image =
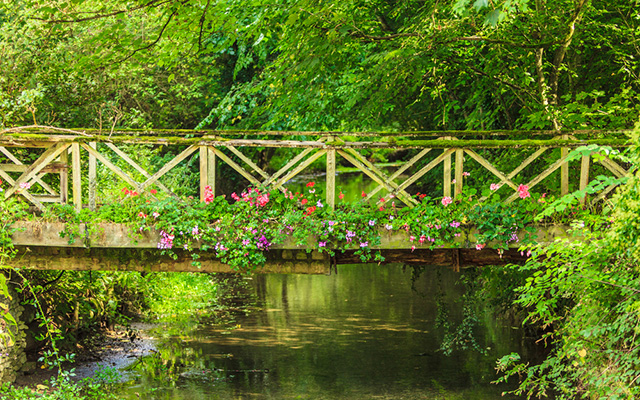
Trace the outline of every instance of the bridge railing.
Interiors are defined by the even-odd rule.
[[[466,175],[465,166],[484,169],[494,177],[494,187],[505,187],[512,191],[505,202],[516,200],[521,183],[531,189],[559,170],[559,195],[569,193],[571,175],[579,179],[571,185],[577,189],[584,189],[588,184],[595,160],[602,170],[618,177],[630,174],[629,167],[611,159],[608,154],[602,154],[596,159],[587,154],[581,157],[579,167],[574,166],[570,175],[570,150],[585,145],[609,146],[616,149],[629,146],[624,131],[460,131],[388,133],[364,132],[191,131],[187,130],[155,131],[100,131],[31,126],[0,131],[0,177],[4,182],[4,198],[18,194],[42,210],[44,202],[73,203],[78,210],[85,206],[95,210],[99,167],[108,169],[138,194],[158,189],[176,197],[176,193],[160,181],[168,172],[190,159],[198,156],[200,194],[202,201],[208,193],[215,195],[216,181],[220,179],[219,164],[225,163],[253,185],[283,190],[284,184],[324,157],[326,168],[326,204],[333,208],[336,202],[336,167],[338,160],[344,159],[379,185],[365,195],[363,200],[379,199],[384,203],[394,198],[413,208],[418,203],[413,188],[425,175],[442,164],[442,196],[453,197],[462,194]],[[172,147],[173,158],[155,171],[142,166],[134,155],[123,150],[133,144]],[[251,147],[268,148],[288,148],[290,156],[277,171],[268,171],[248,155],[246,149]],[[364,153],[372,150],[405,151],[409,158],[390,173],[369,160]],[[595,199],[602,198],[615,187],[611,186]],[[58,179],[47,179],[46,174],[57,174]]]

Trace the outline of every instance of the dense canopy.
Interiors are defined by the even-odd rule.
[[[183,127],[362,130],[565,128],[631,128],[640,109],[638,76],[640,4],[637,0],[503,0],[393,1],[241,0],[35,1],[31,0],[3,1],[0,16],[0,124],[49,123],[68,126],[103,127]]]

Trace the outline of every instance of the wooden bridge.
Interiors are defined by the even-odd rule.
[[[531,189],[559,170],[559,194],[586,187],[594,171],[620,177],[629,174],[629,169],[602,153],[595,159],[587,153],[574,162],[568,155],[571,149],[587,145],[609,146],[616,148],[628,146],[624,131],[582,131],[560,132],[539,131],[443,132],[408,132],[384,134],[373,132],[180,131],[98,131],[31,126],[0,131],[0,178],[5,181],[3,197],[20,196],[42,211],[45,203],[72,203],[78,211],[85,207],[94,209],[109,199],[103,196],[98,184],[98,173],[108,171],[137,193],[165,192],[170,196],[179,197],[160,179],[175,168],[198,157],[200,197],[203,201],[209,186],[215,195],[218,181],[227,177],[220,177],[220,163],[226,164],[252,185],[283,190],[284,184],[314,164],[324,162],[326,174],[326,204],[333,209],[336,203],[336,165],[343,160],[377,183],[377,188],[367,193],[363,200],[379,199],[383,204],[395,198],[409,207],[416,206],[415,188],[420,179],[436,168],[442,168],[442,196],[454,197],[461,194],[467,181],[465,167],[485,169],[495,177],[495,185],[511,192],[504,201],[510,202],[518,198],[519,181]],[[56,237],[56,228],[46,229],[30,226],[31,237],[16,238],[15,244],[20,247],[25,266],[55,265],[38,255],[66,252],[83,261],[88,269],[97,269],[97,259],[104,260],[109,257],[88,254],[86,249],[150,249],[145,245],[134,245],[125,240],[115,243],[96,240],[90,245],[75,246],[62,244]],[[315,273],[326,273],[332,260],[312,254],[304,257],[290,252],[297,249],[284,246],[277,257],[282,261],[280,271],[301,272],[293,266],[295,260],[304,261],[299,265],[323,264]],[[288,159],[273,171],[248,155],[248,148],[272,149],[288,149]],[[401,152],[408,156],[391,174],[376,165],[365,155],[371,150],[383,152]],[[150,170],[131,144],[151,149],[161,148],[173,157],[157,170]],[[460,252],[447,251],[445,256],[422,255],[424,262],[460,264]],[[505,156],[522,160],[511,172],[503,170]],[[611,186],[591,201],[599,200],[615,187]],[[222,268],[211,259],[211,271]],[[58,264],[56,268],[80,268],[77,262],[74,267]],[[406,261],[418,259],[418,253],[411,254]],[[140,253],[128,260],[140,259]],[[81,246],[84,256],[77,253]],[[131,269],[144,268],[132,265]]]

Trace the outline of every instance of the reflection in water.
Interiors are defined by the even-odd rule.
[[[292,399],[497,399],[505,388],[488,384],[496,378],[494,368],[496,358],[513,351],[521,351],[518,331],[495,320],[488,314],[479,316],[484,325],[475,331],[478,344],[485,354],[475,351],[455,351],[447,357],[439,350],[444,334],[441,328],[436,328],[438,286],[442,287],[440,303],[448,304],[448,317],[452,326],[462,321],[461,286],[456,284],[459,275],[443,268],[427,268],[415,283],[415,292],[411,288],[411,274],[398,266],[355,265],[341,267],[338,274],[332,276],[274,275],[254,276],[253,283],[261,309],[246,317],[238,318],[233,328],[205,324],[187,335],[165,335],[158,347],[159,353],[140,361],[133,370],[136,377],[125,390],[124,396],[136,398],[135,393],[154,399],[235,399],[239,398]],[[167,330],[159,330],[154,334],[161,335]]]

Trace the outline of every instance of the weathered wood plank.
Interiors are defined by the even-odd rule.
[[[26,190],[22,190],[18,192],[20,194],[42,211],[44,207],[41,203],[36,197],[32,195]],[[6,173],[0,169],[0,176],[10,185],[15,185],[15,180],[10,176]],[[59,199],[56,194],[57,203]]]
[[[143,168],[123,151],[112,143],[105,143],[107,147],[113,151],[128,164],[141,174],[146,178],[151,178],[152,176],[148,171]],[[173,191],[159,181],[155,181],[155,185],[168,194],[177,199],[178,197]]]
[[[442,151],[444,152],[429,163],[399,185],[397,190],[403,190],[405,189],[419,179],[428,172],[441,162],[448,156],[453,153],[456,149],[449,149]],[[390,198],[390,195],[387,195],[386,198]]]
[[[335,210],[335,203],[336,181],[336,150],[332,148],[327,150],[326,155],[326,195],[326,199],[327,206],[331,210]]]
[[[221,151],[215,147],[211,149],[219,158],[230,166],[248,180],[253,185],[259,186],[261,182],[257,179],[251,174]]]
[[[214,198],[216,195],[216,156],[214,152],[206,146],[201,146],[199,151],[200,163],[200,197],[201,201],[205,201],[206,186],[210,186]]]
[[[302,162],[296,167],[294,168],[288,173],[273,184],[273,189],[278,189],[288,181],[297,175],[306,168],[326,153],[326,150],[322,149],[324,150],[319,150],[308,158]]]
[[[561,195],[563,196],[569,193],[569,166],[568,161],[561,165],[560,169],[561,181]],[[561,150],[561,158],[565,158],[569,153],[569,147],[561,147],[560,152]],[[569,139],[568,135],[562,135],[561,138],[563,141]]]
[[[457,149],[455,152],[455,196],[461,195],[463,190],[464,174],[464,149]]]
[[[499,178],[501,183],[505,183],[516,191],[519,187],[500,171],[496,168],[487,160],[474,151],[469,149],[463,150],[472,157],[476,161],[482,166],[489,171]]]
[[[139,186],[143,192],[147,188],[155,183],[161,177],[172,169],[182,161],[194,152],[198,150],[198,145],[191,145],[186,149],[179,154],[166,164],[159,170]]]
[[[95,149],[87,144],[83,143],[80,145],[91,154],[93,155],[108,168],[114,172],[118,177],[130,185],[136,190],[140,190],[140,184],[132,178]]]
[[[408,206],[412,207],[418,204],[416,200],[412,198],[410,194],[403,190],[398,190],[398,184],[388,178],[384,172],[370,162],[358,152],[353,149],[346,149],[345,151],[339,150],[340,154],[342,155],[346,152],[355,158],[355,159],[362,164],[358,165],[352,160],[346,159],[349,161],[372,178],[375,181],[384,187],[387,191],[392,192],[397,191],[396,196]],[[368,171],[377,176],[377,179],[370,175]]]
[[[10,147],[48,147],[53,143],[75,141],[83,143],[92,141],[99,142],[169,145],[179,144],[186,145],[206,145],[223,147],[227,145],[242,147],[287,147],[291,148],[304,147],[325,148],[327,144],[318,140],[312,141],[245,139],[207,140],[200,137],[169,137],[159,138],[146,136],[108,136],[100,135],[90,136],[21,134],[16,136],[7,135],[0,135],[0,145]],[[459,147],[470,148],[555,147],[576,147],[590,144],[616,146],[630,146],[629,140],[625,138],[599,138],[597,139],[581,139],[577,140],[569,139],[523,139],[519,140],[507,139],[471,139],[459,140]],[[440,139],[422,140],[406,139],[390,136],[382,137],[383,141],[346,141],[342,144],[331,144],[337,148],[387,148],[391,149],[414,148],[436,148],[443,149],[451,147],[449,141]],[[379,134],[370,136],[377,139],[382,138]]]
[[[190,136],[280,136],[305,136],[368,137],[383,136],[396,137],[400,136],[413,137],[431,136],[436,137],[442,136],[443,131],[402,131],[398,132],[370,131],[351,132],[347,131],[283,131],[261,130],[210,130],[202,129],[198,130],[182,129],[115,129],[111,132],[112,136]],[[558,130],[451,130],[447,132],[448,136],[483,136],[523,136],[527,137],[534,136],[553,136],[558,134]],[[99,129],[90,129],[84,128],[68,129],[46,126],[26,126],[5,129],[0,131],[0,136],[15,133],[54,134],[66,133],[83,136],[95,136],[104,133]],[[612,129],[606,130],[583,129],[581,130],[562,130],[562,134],[572,135],[595,136],[612,135],[616,134],[626,136],[633,130],[623,129]]]
[[[70,146],[70,144],[59,143],[50,147],[16,180],[14,186],[5,191],[5,198],[11,197],[19,188],[21,184],[29,182],[33,178],[47,165]]]
[[[589,182],[590,158],[589,154],[581,157],[580,183],[579,190],[585,190]],[[586,201],[587,196],[585,194],[580,200],[580,204],[584,205]]]
[[[89,154],[88,157],[88,205],[90,210],[95,211],[96,209],[97,185],[97,159],[93,154]],[[91,147],[95,150],[97,150],[97,142],[90,142],[89,145]]]
[[[267,173],[251,160],[233,146],[226,145],[227,150],[228,149],[244,162],[256,172],[262,176],[263,178],[267,179],[269,178],[269,174]]]
[[[74,205],[77,212],[81,211],[82,207],[81,171],[81,162],[80,147],[78,143],[71,143],[72,163],[72,175],[73,193],[73,197]]]
[[[531,189],[549,175],[559,168],[566,160],[567,156],[560,158],[545,170],[527,184],[530,190]],[[505,200],[505,203],[510,203],[518,197],[518,192],[515,192],[509,197]]]
[[[389,181],[393,182],[418,161],[423,158],[426,154],[433,149],[428,148],[422,150],[401,167],[389,177]],[[376,193],[382,189],[382,186],[378,185],[367,195],[367,200],[368,200],[374,197]]]
[[[60,198],[60,204],[68,204],[69,198],[69,178],[68,163],[69,165],[68,158],[68,151],[64,150],[59,156],[60,164],[65,167],[60,172],[60,192],[59,190]]]
[[[618,164],[612,160],[607,156],[604,156],[599,162],[614,174],[615,176],[619,178],[625,176],[628,172]]]
[[[42,180],[42,176],[45,173],[56,173],[60,172],[60,169],[66,167],[58,163],[52,163],[41,170],[42,174],[39,174],[34,180],[48,193],[54,195],[58,195],[56,191],[50,186]],[[0,152],[6,156],[13,164],[2,164],[0,168],[8,172],[12,172],[11,167],[25,168],[15,170],[15,172],[24,172],[27,167],[16,157],[8,150],[1,146],[0,147]]]
[[[316,150],[312,148],[307,148],[292,159],[288,163],[267,179],[263,181],[263,185],[266,186],[270,185],[274,182],[281,176],[312,152]]]
[[[451,185],[452,183],[451,178],[452,164],[451,155],[448,156],[443,159],[443,197],[451,197]],[[451,140],[452,138],[447,136],[442,138],[444,140]]]

